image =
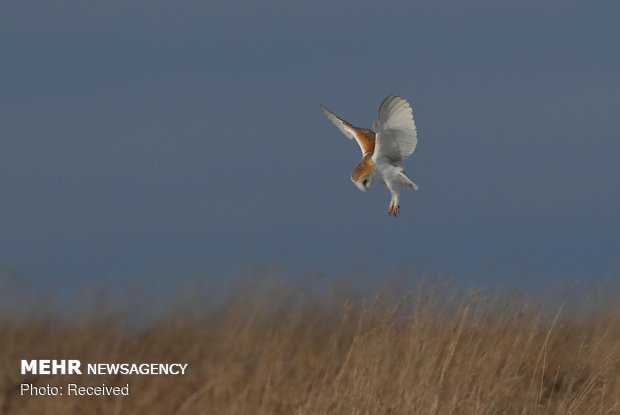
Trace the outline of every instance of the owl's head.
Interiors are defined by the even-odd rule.
[[[362,191],[366,191],[372,186],[373,182],[373,177],[372,175],[368,175],[360,178],[356,181],[352,182]]]
[[[364,157],[356,166],[351,175],[351,179],[356,186],[362,191],[366,191],[372,186],[374,173],[376,172],[376,166],[369,155]]]

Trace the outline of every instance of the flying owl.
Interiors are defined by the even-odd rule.
[[[351,180],[362,191],[367,191],[376,182],[382,182],[392,194],[388,210],[389,215],[396,216],[400,213],[399,198],[399,191],[404,188],[412,188],[418,191],[418,186],[409,178],[398,164],[413,153],[417,144],[417,134],[411,106],[404,98],[397,96],[388,96],[379,107],[378,116],[373,126],[374,131],[369,129],[356,127],[337,116],[321,105],[322,111],[333,124],[345,135],[350,139],[355,139],[361,149],[362,159],[355,167],[351,175]]]

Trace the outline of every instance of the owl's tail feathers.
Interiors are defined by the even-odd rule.
[[[419,188],[417,184],[413,182],[410,178],[406,176],[404,172],[400,172],[399,176],[400,180],[401,187],[412,188],[417,191]]]

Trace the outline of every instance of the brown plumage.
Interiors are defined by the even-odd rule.
[[[354,169],[351,175],[351,180],[355,182],[366,176],[373,173],[376,169],[376,165],[372,159],[374,153],[375,143],[375,132],[369,129],[359,128],[351,126],[354,131],[354,135],[356,136],[356,140],[360,145],[364,154],[363,157]]]
[[[370,154],[371,157],[374,152],[375,142],[375,132],[369,129],[356,127],[334,114],[322,105],[321,107],[322,111],[335,126],[341,130],[341,132],[351,139],[355,139],[359,146],[364,157]]]
[[[368,175],[373,173],[376,168],[375,164],[371,159],[374,153],[376,133],[370,129],[355,127],[350,123],[334,114],[326,108],[321,106],[322,110],[327,117],[348,137],[356,140],[362,152],[363,156],[361,160],[356,166],[351,175],[351,180],[355,182]]]
[[[350,124],[349,125],[353,131],[354,136],[360,147],[363,153],[364,157],[368,156],[372,156],[374,152],[375,144],[375,132],[369,129],[355,127]]]
[[[372,156],[373,152],[371,151],[370,153],[363,157],[359,163],[355,167],[351,175],[351,179],[354,183],[360,180],[360,179],[369,175],[373,173],[376,169],[376,165],[372,160]],[[374,142],[373,144],[373,150],[374,148]]]

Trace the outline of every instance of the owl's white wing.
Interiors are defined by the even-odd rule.
[[[374,146],[374,136],[370,130],[361,129],[354,126],[348,122],[337,116],[323,106],[321,104],[321,110],[332,123],[346,136],[350,139],[355,139],[359,146],[363,155],[365,155],[373,150]]]
[[[388,96],[383,102],[379,108],[378,117],[374,124],[374,129],[376,133],[376,138],[375,149],[373,159],[377,159],[384,158],[393,163],[399,162],[413,153],[417,144],[417,134],[411,106],[404,98],[397,96]]]

